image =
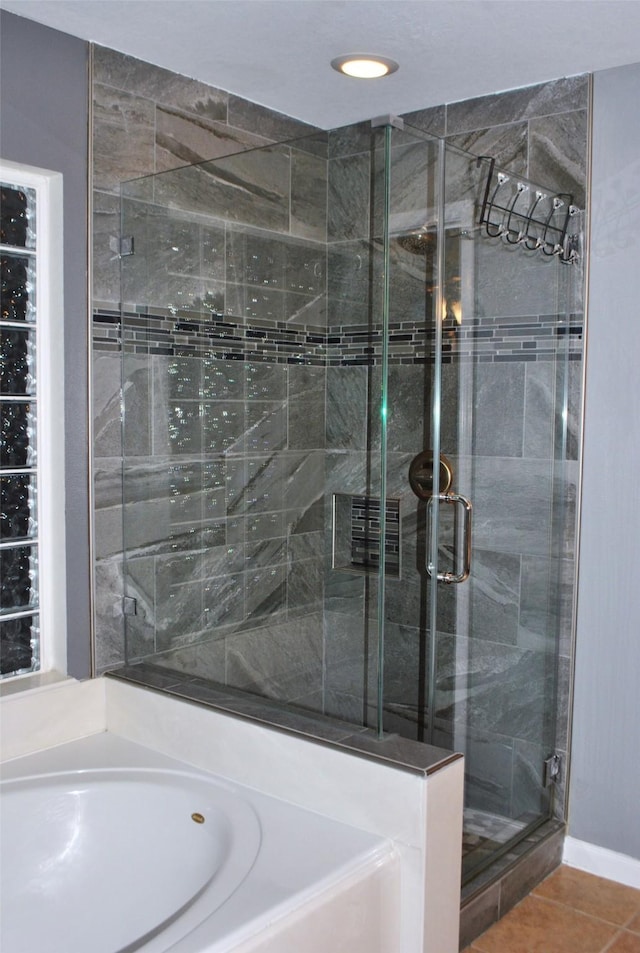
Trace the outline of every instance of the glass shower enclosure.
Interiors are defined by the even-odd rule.
[[[575,334],[578,279],[575,214],[570,196],[556,196],[416,129],[361,124],[135,180],[122,187],[123,494],[126,603],[126,660],[162,686],[186,680],[204,692],[209,684],[276,704],[459,751],[466,755],[464,870],[467,879],[554,813],[554,759],[562,744],[556,719],[566,693],[563,661],[571,623],[580,355]]]

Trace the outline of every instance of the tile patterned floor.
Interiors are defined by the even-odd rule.
[[[566,866],[562,866],[547,878],[501,920],[474,941],[463,953],[640,953],[640,891]]]

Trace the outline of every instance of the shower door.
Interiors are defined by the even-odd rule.
[[[555,225],[563,214],[536,185],[500,179],[492,164],[440,143],[437,155],[415,132],[394,130],[391,151],[389,352],[387,434],[388,495],[401,499],[402,578],[385,578],[384,728],[413,738],[464,752],[466,758],[465,869],[466,877],[551,814],[555,760],[561,626],[569,619],[562,584],[572,571],[573,492],[575,481],[568,429],[573,389],[569,315],[573,266],[561,260],[526,216],[533,205]],[[490,225],[480,223],[484,195],[495,199]]]

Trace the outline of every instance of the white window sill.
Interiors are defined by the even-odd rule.
[[[64,682],[72,682],[75,680],[67,675],[57,671],[54,670],[46,672],[29,674],[17,677],[0,682],[0,697],[5,697],[29,691],[32,692],[44,690]]]

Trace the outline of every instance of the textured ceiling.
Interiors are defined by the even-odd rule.
[[[0,0],[0,7],[58,29],[129,54],[237,94],[323,128],[390,113],[399,113],[561,77],[640,61],[640,0]],[[341,76],[330,68],[331,59],[344,53],[365,51],[388,56],[400,62],[399,72],[383,79],[364,81]]]

